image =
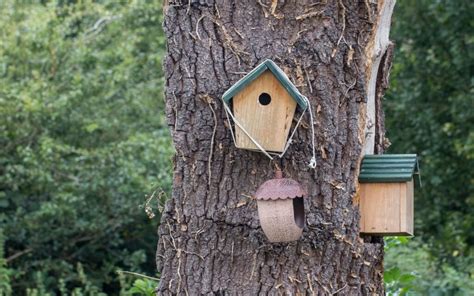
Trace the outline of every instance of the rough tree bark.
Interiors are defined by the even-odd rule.
[[[157,266],[162,278],[157,293],[165,295],[280,295],[330,294],[351,295],[383,294],[383,243],[381,239],[360,236],[357,185],[359,163],[364,153],[374,153],[375,147],[384,147],[383,120],[380,104],[388,75],[391,54],[384,54],[389,47],[388,34],[394,0],[282,1],[261,0],[257,1],[171,0],[165,6],[165,30],[168,43],[167,57],[165,62],[167,118],[176,150],[172,197],[166,205],[158,232]],[[225,122],[225,115],[220,98],[225,90],[266,58],[272,58],[310,100],[314,109],[318,166],[314,171],[306,165],[311,155],[309,125],[307,120],[298,131],[293,143],[282,162],[285,175],[297,180],[308,188],[309,198],[305,199],[306,225],[302,238],[295,243],[269,244],[259,226],[255,201],[252,196],[258,186],[274,175],[274,165],[261,153],[235,149]]]

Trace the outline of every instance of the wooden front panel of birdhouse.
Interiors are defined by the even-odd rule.
[[[413,181],[408,182],[396,183],[360,183],[360,206],[361,222],[360,220],[361,233],[377,235],[413,235]]]
[[[253,138],[267,151],[282,152],[285,146],[296,107],[295,101],[272,73],[267,70],[238,93],[233,99],[234,114],[238,121]],[[236,125],[236,147],[245,149],[258,150],[258,148],[246,134]]]

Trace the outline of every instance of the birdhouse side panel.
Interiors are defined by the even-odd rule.
[[[402,188],[401,193],[401,198],[400,196],[401,201],[400,214],[400,232],[404,235],[413,235],[414,233],[414,188],[413,179],[409,182],[401,183]]]
[[[361,233],[376,234],[384,235],[400,233],[401,195],[405,195],[406,191],[402,193],[402,183],[360,183],[360,190]]]
[[[250,135],[267,151],[282,152],[285,146],[296,108],[296,102],[273,74],[267,70],[233,97],[233,109],[235,117]],[[236,125],[236,146],[243,149],[258,150],[258,148],[246,134]]]

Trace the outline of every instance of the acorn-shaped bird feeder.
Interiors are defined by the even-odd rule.
[[[298,240],[302,233],[305,224],[304,205],[303,199],[306,195],[306,190],[296,181],[289,178],[283,178],[281,170],[277,170],[275,178],[267,181],[259,187],[255,195],[257,200],[258,212],[261,226],[265,234],[270,242],[288,242]]]

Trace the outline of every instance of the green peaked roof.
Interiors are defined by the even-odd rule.
[[[365,155],[361,165],[359,178],[359,182],[364,183],[373,183],[396,182],[407,182],[411,180],[414,174],[419,174],[418,162],[416,154],[387,154],[383,155]]]
[[[267,59],[238,81],[230,88],[224,93],[222,99],[227,103],[239,92],[244,88],[251,82],[260,76],[263,72],[267,70],[271,71],[278,80],[281,83],[291,96],[303,110],[307,108],[307,103],[304,97],[298,90],[295,85],[291,82],[285,73],[271,60]]]

